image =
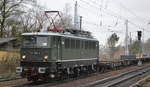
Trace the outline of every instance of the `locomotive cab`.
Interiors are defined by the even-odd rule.
[[[61,56],[60,58],[61,52],[60,54],[61,46],[61,37],[53,35],[44,34],[38,33],[40,34],[27,33],[29,34],[25,33],[22,36],[22,44],[20,54],[21,54],[21,58],[20,67],[17,67],[16,70],[17,73],[21,73],[21,76],[24,77],[31,77],[37,75],[39,79],[40,74],[41,74],[43,78],[43,75],[48,75],[45,73],[51,73],[56,72],[57,64],[56,66],[58,60],[60,60]],[[28,78],[28,80],[33,80],[32,78]],[[53,74],[50,76],[53,77]]]
[[[23,38],[21,50],[21,55],[22,61],[28,61],[37,62],[41,62],[56,61],[58,58],[59,60],[58,55],[59,55],[57,51],[59,50],[60,46],[61,45],[59,41],[60,41],[59,38],[61,37],[55,36],[48,36],[42,35],[44,36],[38,35],[23,35]]]

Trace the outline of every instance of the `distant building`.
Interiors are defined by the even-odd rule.
[[[14,48],[14,44],[17,39],[13,37],[9,38],[0,38],[0,50],[10,49]]]

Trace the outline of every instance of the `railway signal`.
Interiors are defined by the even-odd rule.
[[[142,31],[137,31],[138,39],[139,40],[141,41]]]

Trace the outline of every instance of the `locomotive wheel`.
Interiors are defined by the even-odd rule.
[[[31,76],[33,77],[28,77],[27,79],[28,81],[37,82],[38,81],[38,77],[36,76]]]
[[[27,80],[30,81],[33,79],[31,77],[27,77]]]
[[[38,80],[38,78],[33,78],[32,80],[33,82],[37,82]]]

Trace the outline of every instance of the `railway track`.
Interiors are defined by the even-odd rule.
[[[14,74],[16,73],[12,74],[6,74],[0,75],[0,82],[8,81],[13,80],[21,79],[21,78],[19,74]]]
[[[53,83],[49,82],[43,82],[45,83],[41,82],[35,83],[30,83],[30,82],[22,84],[22,83],[20,84],[8,86],[9,87],[52,87],[50,86],[55,87],[66,87],[66,85],[70,87],[118,87],[124,87],[119,85],[121,84],[118,83],[122,83],[124,81],[134,77],[140,74],[142,74],[146,72],[146,71],[150,71],[150,68],[147,68],[150,66],[146,66],[144,67],[143,67],[136,69],[126,72],[123,73],[115,76],[109,77],[108,77],[105,79],[103,79],[98,81],[94,80],[96,81],[93,83],[91,83],[87,85],[80,84],[80,86],[78,83],[74,83],[76,84],[73,83],[79,80],[79,82],[81,78],[76,79],[76,81],[72,80],[73,81],[69,80],[60,81],[52,82]],[[75,86],[71,86],[70,84],[74,84],[74,85]],[[102,86],[102,82],[103,83],[105,83],[105,85],[105,86],[104,85],[104,84]],[[144,76],[139,75],[142,77]],[[123,78],[125,77],[126,79]],[[63,85],[66,84],[65,86]],[[87,84],[86,82],[85,84]],[[126,87],[128,87],[127,85]],[[114,83],[116,84],[113,84]]]
[[[35,83],[29,82],[25,79],[21,79],[15,80],[5,81],[0,83],[0,87],[84,87],[82,86],[88,87],[92,87],[90,86],[94,87],[99,84],[97,83],[101,81],[107,81],[105,80],[109,78],[120,76],[124,74],[124,75],[133,71],[136,72],[135,70],[139,71],[140,68],[140,70],[144,68],[145,68],[145,69],[150,66],[149,64],[147,64],[142,67],[133,66],[124,68],[125,69],[121,69],[116,71],[116,70],[111,72],[107,72],[100,74],[87,75],[89,76],[87,77],[85,76],[73,79],[64,80],[62,81],[46,82],[41,82]],[[123,87],[125,86],[116,86],[117,85],[121,85],[120,84],[116,84],[116,85],[111,87]],[[143,77],[143,75],[139,75],[141,76],[142,79]],[[126,86],[125,87],[129,87],[130,86]],[[103,79],[104,80],[101,80],[99,79]],[[87,85],[84,84],[89,84]],[[130,71],[131,69],[132,71]],[[147,71],[149,71],[148,69]],[[148,74],[150,74],[149,72]],[[104,79],[105,77],[106,79]],[[127,72],[128,71],[130,72]],[[115,75],[117,76],[114,76]],[[92,82],[94,83],[91,83]]]
[[[92,73],[94,74],[90,74],[88,75],[82,76],[75,78],[65,79],[61,81],[54,81],[56,80],[52,81],[46,81],[48,82],[42,81],[32,82],[22,83],[24,84],[21,83],[16,85],[6,86],[9,87],[43,87],[56,86],[59,84],[62,84],[70,82],[70,81],[79,80],[83,78],[89,77],[93,77],[92,76],[100,74],[101,73]]]
[[[84,87],[129,87],[132,83],[133,85],[133,82],[144,76],[146,76],[150,74],[150,67],[148,66],[144,67],[142,67],[138,69],[126,72],[115,76],[110,77],[100,80],[93,82],[87,85],[81,86]]]

